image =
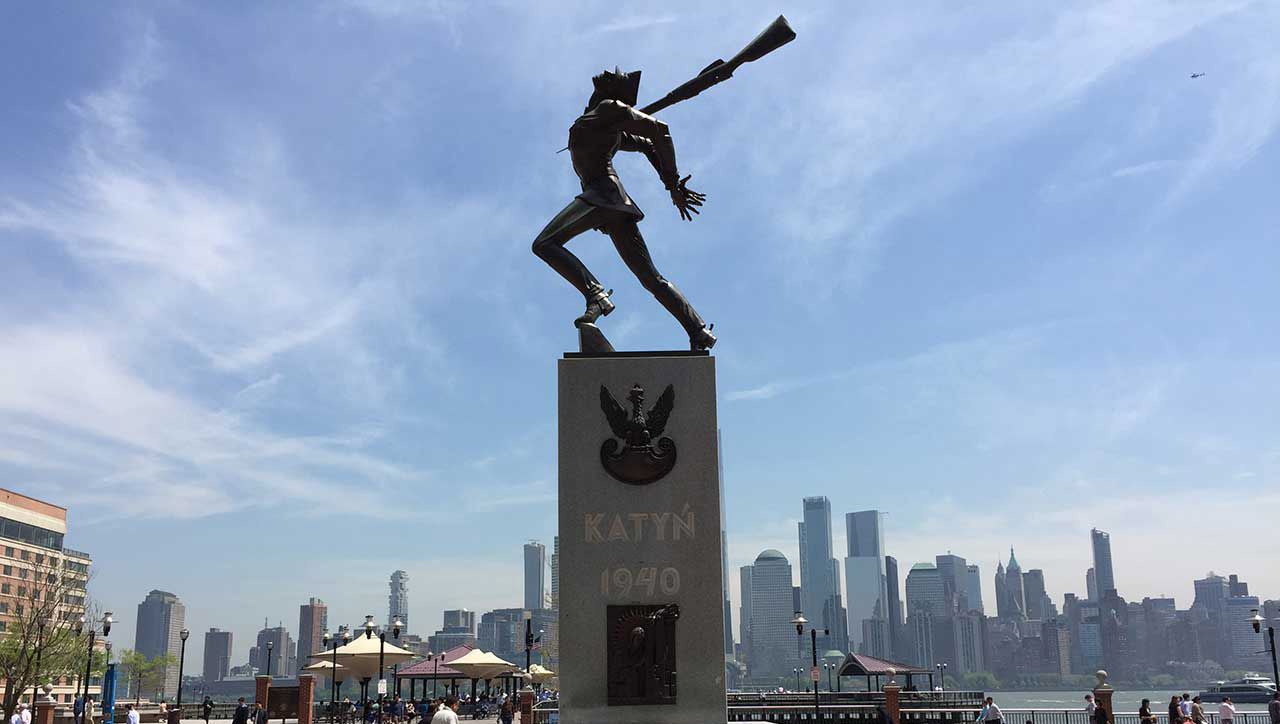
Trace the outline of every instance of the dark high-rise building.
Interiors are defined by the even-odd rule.
[[[908,618],[922,612],[935,616],[945,616],[948,612],[945,585],[935,564],[925,563],[917,563],[911,568],[906,577],[906,608]]]
[[[531,541],[524,545],[524,607],[529,610],[536,610],[544,608],[545,576],[546,561],[545,556],[545,547],[537,541]]]
[[[1010,559],[1006,569],[1005,587],[1010,618],[1024,618],[1026,614],[1026,602],[1024,592],[1024,585],[1021,567],[1015,557],[1013,548],[1011,547]]]
[[[1116,589],[1116,583],[1114,573],[1109,533],[1094,528],[1091,532],[1093,560],[1099,598],[1105,596],[1107,592]]]
[[[203,662],[203,676],[206,682],[214,682],[224,680],[228,675],[232,651],[233,638],[232,632],[219,630],[211,627],[205,635]]]
[[[180,633],[185,623],[185,607],[175,594],[153,589],[137,608],[135,640],[135,650],[150,659],[168,654],[176,662],[180,654],[181,641]],[[158,691],[148,693],[168,696],[176,693],[178,681],[178,666],[166,666]]]
[[[943,589],[943,611],[934,611],[935,615],[949,616],[961,611],[969,611],[967,592],[967,563],[964,558],[950,554],[935,556],[936,567]]]
[[[741,653],[739,660],[750,667],[751,656],[750,652],[752,612],[751,606],[752,596],[752,574],[755,566],[748,565],[740,567],[740,597],[739,620],[739,649]]]
[[[836,640],[837,632],[847,627],[837,620],[841,608],[839,592],[838,567],[833,565],[830,502],[825,496],[803,498],[803,526],[800,537],[801,557],[800,585],[802,598],[802,610],[807,618],[819,631],[819,645],[822,650],[846,647],[846,642]],[[824,629],[831,631],[830,635],[825,636],[820,632]]]
[[[1050,602],[1045,590],[1045,583],[1043,569],[1031,569],[1023,574],[1023,583],[1026,608],[1025,614],[1029,620],[1042,621],[1048,620],[1048,609]]]
[[[327,629],[327,607],[322,600],[314,597],[309,599],[309,603],[300,605],[299,622],[299,637],[297,643],[296,661],[298,666],[303,667],[311,664],[310,656],[321,651],[323,647],[322,638]]]
[[[887,615],[889,622],[889,645],[892,658],[902,659],[906,646],[902,600],[900,593],[900,581],[897,560],[892,556],[885,556],[886,586]]]
[[[264,628],[258,632],[254,649],[257,653],[257,659],[251,662],[257,669],[260,675],[265,675],[269,671],[272,677],[286,677],[294,675],[290,662],[295,660],[295,645],[286,628],[281,625],[272,628],[264,620]]]
[[[994,580],[994,586],[996,599],[997,617],[1002,619],[1012,617],[1011,608],[1009,602],[1007,588],[1007,575],[1004,568],[1003,562],[998,562]]]
[[[476,613],[463,608],[443,611],[443,627],[428,638],[428,649],[434,652],[444,652],[461,645],[476,644]]]
[[[968,610],[985,614],[981,589],[980,572],[980,567],[976,564],[968,564],[966,572],[966,588],[965,592],[968,600]]]
[[[1230,598],[1242,597],[1246,597],[1250,595],[1247,583],[1240,580],[1238,574],[1230,574],[1228,577],[1228,594]]]
[[[1087,600],[1095,602],[1099,601],[1101,597],[1097,583],[1096,568],[1090,567],[1086,573],[1086,590]]]

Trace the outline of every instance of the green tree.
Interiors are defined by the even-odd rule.
[[[139,652],[132,650],[123,650],[119,658],[124,679],[136,701],[140,701],[144,691],[153,696],[164,684],[167,668],[177,666],[177,659],[170,655],[161,655],[150,658]]]
[[[19,702],[34,689],[63,676],[83,676],[86,664],[91,662],[93,675],[100,675],[105,665],[105,653],[99,650],[91,657],[87,633],[77,633],[81,607],[88,605],[86,617],[91,620],[99,618],[95,607],[83,599],[84,582],[53,562],[57,558],[50,556],[43,563],[22,564],[29,576],[25,583],[15,584],[17,595],[4,602],[6,615],[0,633],[0,678],[4,683],[0,703],[6,719],[11,717]]]

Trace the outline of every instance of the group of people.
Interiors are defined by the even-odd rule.
[[[378,701],[353,702],[348,698],[337,704],[336,710],[326,712],[337,722],[345,724],[377,724],[381,712],[381,723],[387,724],[458,724],[457,712],[465,704],[469,705],[474,718],[484,718],[496,712],[500,724],[513,724],[518,707],[514,698],[503,694],[496,697],[482,696],[473,700],[469,697],[464,699],[451,695],[432,699],[425,698],[420,701],[402,700],[399,696],[382,701],[381,710]],[[232,724],[247,724],[234,720]]]
[[[1185,693],[1180,696],[1173,695],[1168,706],[1168,724],[1209,724],[1200,697]],[[1095,701],[1093,695],[1085,695],[1085,708],[1090,724],[1114,724],[1114,720],[1109,712]],[[1004,724],[1003,713],[991,697],[986,697],[983,707],[975,720],[976,724]],[[1233,724],[1236,714],[1236,707],[1229,697],[1224,697],[1217,711],[1219,724]],[[1143,698],[1138,713],[1140,724],[1157,724],[1156,716],[1152,713],[1150,699]],[[1280,724],[1280,693],[1275,693],[1268,705],[1270,724]]]

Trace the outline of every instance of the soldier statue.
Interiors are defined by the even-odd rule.
[[[666,123],[636,108],[640,71],[624,73],[617,70],[604,72],[592,78],[594,90],[585,109],[570,127],[568,148],[573,166],[583,191],[549,222],[532,244],[533,251],[585,296],[586,311],[574,321],[576,326],[593,325],[598,318],[609,314],[616,308],[609,298],[611,294],[565,245],[576,236],[593,228],[609,236],[624,262],[642,284],[681,324],[689,336],[691,350],[708,350],[717,339],[682,293],[657,270],[637,224],[645,216],[625,191],[611,160],[619,150],[643,153],[653,165],[683,219],[691,221],[706,197],[686,187],[689,176],[681,178],[677,169],[674,146]]]

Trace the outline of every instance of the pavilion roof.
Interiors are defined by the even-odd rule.
[[[932,673],[930,670],[902,663],[882,659],[862,654],[850,653],[846,657],[839,670],[839,676],[888,676],[891,668],[897,674],[927,674]]]
[[[478,647],[467,644],[463,644],[443,652],[443,657],[437,666],[436,657],[429,657],[400,670],[396,673],[397,678],[438,678],[466,679],[468,677],[460,672],[449,667],[448,663],[464,656]]]

